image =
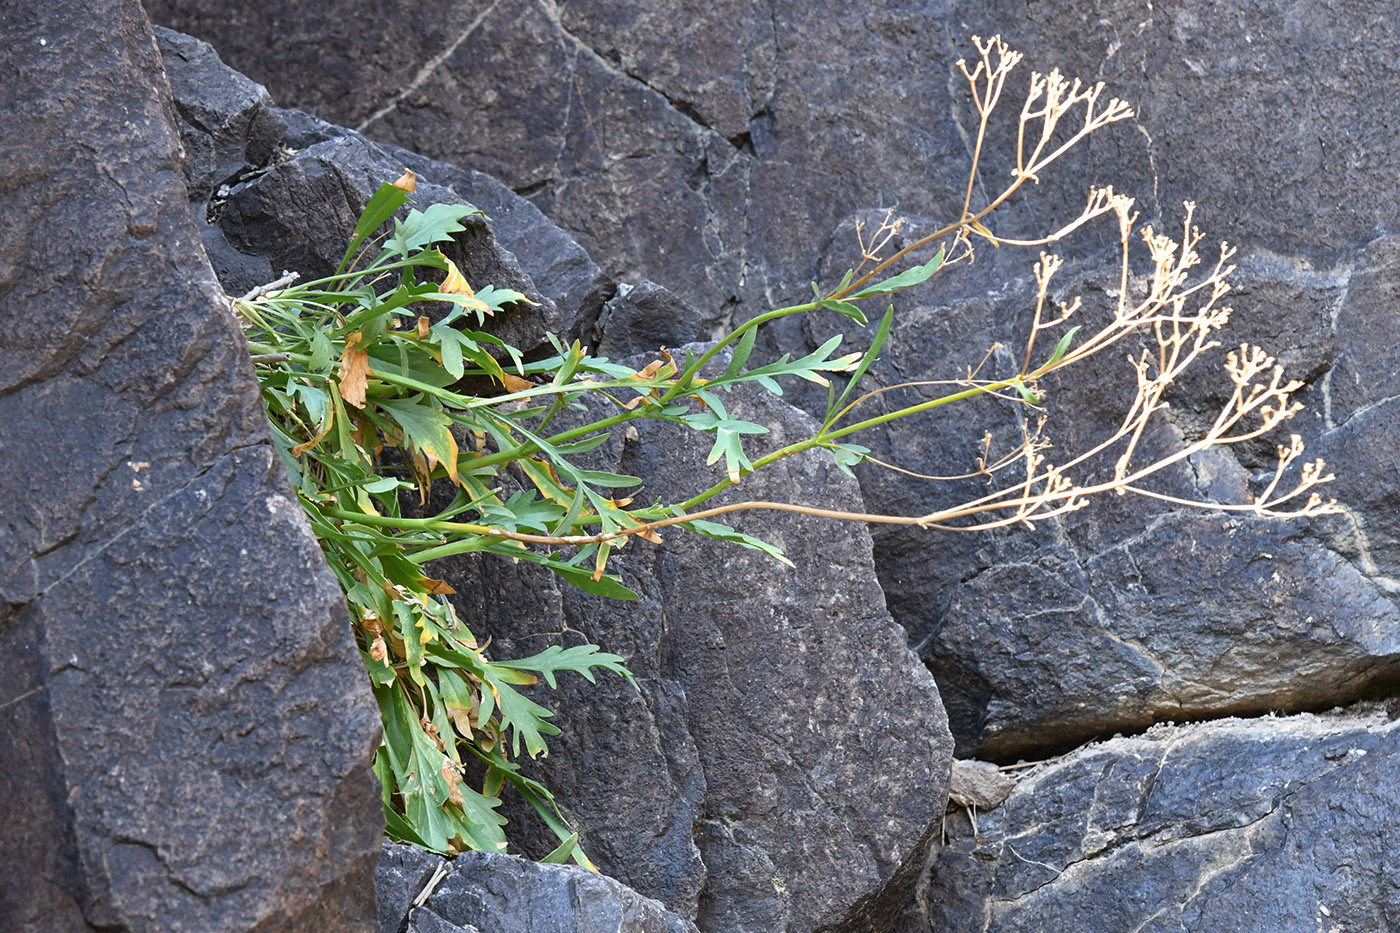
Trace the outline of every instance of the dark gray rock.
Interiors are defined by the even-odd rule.
[[[1002,807],[978,816],[975,840],[966,817],[949,815],[949,843],[934,866],[928,899],[935,931],[1145,930],[1385,930],[1400,927],[1400,860],[1389,841],[1399,829],[1393,801],[1400,788],[1395,750],[1400,726],[1380,709],[1364,708],[1349,712],[1153,728],[1145,735],[1093,745],[1027,773]]]
[[[451,864],[446,858],[410,845],[385,842],[375,872],[375,885],[380,933],[403,933],[408,923],[411,906],[425,888],[439,880]]]
[[[279,144],[287,129],[265,89],[223,64],[209,44],[161,27],[154,30],[172,92],[184,151],[184,174],[194,218],[210,261],[220,282],[230,294],[241,295],[277,277],[267,257],[245,254],[234,248],[211,218],[215,218],[229,186],[264,168],[279,154]]]
[[[664,287],[645,280],[634,285],[625,284],[618,286],[617,295],[607,304],[601,327],[602,337],[598,344],[599,353],[611,357],[621,357],[655,352],[660,348],[687,344],[708,335],[702,333],[717,323],[714,319],[706,320],[700,313]]]
[[[380,184],[397,180],[407,166],[363,137],[345,136],[313,145],[230,191],[218,219],[223,233],[239,251],[268,256],[274,268],[292,270],[309,279],[332,274],[341,261],[358,216]],[[517,303],[491,319],[487,329],[522,351],[533,352],[549,348],[543,333],[566,331],[572,322],[562,321],[554,303],[539,293],[511,253],[500,246],[484,219],[478,215],[461,219],[465,229],[440,248],[475,288],[486,284],[519,290],[534,306]],[[467,203],[449,189],[426,182],[419,185],[412,199],[421,207],[436,203]]]
[[[487,213],[493,235],[513,256],[543,295],[553,301],[559,312],[561,324],[569,322],[563,337],[591,342],[595,339],[594,328],[605,300],[613,294],[614,286],[583,249],[532,204],[489,175],[448,162],[436,160],[397,146],[383,144],[380,148],[428,183],[449,189],[457,196]],[[363,135],[299,111],[278,111],[289,127],[284,144],[296,150],[331,140],[348,137],[364,140]]]
[[[641,697],[615,678],[602,678],[595,688],[574,678],[546,697],[565,733],[551,742],[551,755],[531,765],[555,791],[599,868],[683,913],[693,913],[700,928],[731,931],[882,930],[909,903],[928,839],[941,816],[952,752],[936,690],[885,611],[863,527],[798,516],[739,513],[733,525],[781,546],[797,568],[790,570],[760,554],[669,530],[663,548],[637,543],[617,563],[627,583],[642,596],[636,603],[608,603],[506,562],[449,558],[435,567],[457,590],[458,609],[493,635],[492,650],[502,657],[528,655],[558,641],[588,640],[626,657],[641,685]],[[644,477],[639,496],[686,496],[723,475],[703,462],[709,442],[683,436],[672,424],[639,423],[637,439],[600,449],[597,466]],[[784,461],[744,481],[737,498],[780,498],[859,510],[859,492],[825,454]],[[767,394],[734,393],[729,411],[772,427],[763,446],[789,444],[816,427],[809,417]],[[530,834],[528,816],[517,806],[512,831],[537,858],[555,845],[549,832]]]
[[[157,42],[174,97],[185,154],[185,178],[192,202],[204,202],[223,184],[233,182],[250,169],[264,167],[273,157],[287,129],[264,88],[223,64],[216,53],[207,43],[171,30],[155,27]]]
[[[0,522],[1,794],[12,805],[0,833],[0,925],[7,930],[373,930],[372,880],[383,816],[370,766],[380,727],[339,593],[273,451],[243,340],[201,251],[181,173],[179,137],[154,38],[138,3],[16,5],[8,11],[0,99],[9,117],[0,140],[0,313],[8,323],[0,340],[0,485],[6,505]]]
[[[901,4],[761,3],[739,0],[703,4],[601,2],[528,5],[450,3],[439,25],[400,44],[393,12],[364,2],[344,2],[333,15],[289,26],[274,13],[230,17],[206,0],[150,0],[155,20],[214,41],[228,59],[268,86],[280,100],[411,149],[487,172],[532,200],[620,281],[660,281],[701,312],[747,314],[805,295],[826,233],[853,210],[873,204],[897,204],[906,211],[943,214],[961,200],[966,147],[952,116],[946,12]],[[512,62],[508,70],[497,67],[497,54]]]
[[[1383,415],[1365,420],[1366,454],[1335,449],[1362,439],[1357,426],[1341,427],[1357,393],[1354,377],[1343,390],[1330,388],[1336,361],[1356,358],[1362,340],[1378,343],[1374,329],[1351,336],[1335,322],[1358,301],[1354,318],[1385,319],[1373,283],[1383,264],[1364,279],[1349,268],[1326,274],[1261,253],[1244,260],[1234,300],[1237,339],[1286,346],[1288,372],[1314,381],[1305,398],[1313,407],[1289,422],[1343,477],[1329,494],[1357,504],[1358,516],[1302,524],[1178,509],[1138,497],[1101,497],[1088,507],[1033,531],[1015,528],[942,537],[931,562],[928,533],[907,527],[875,531],[877,561],[892,609],[939,680],[960,753],[1006,760],[1056,751],[1086,740],[1163,721],[1326,707],[1387,688],[1400,678],[1399,618],[1387,572],[1370,554],[1387,545],[1394,485],[1365,468],[1366,463],[1393,463],[1375,453],[1397,429]],[[903,312],[882,362],[870,371],[876,385],[902,382],[913,374],[952,380],[980,361],[990,346],[1024,344],[1016,313],[1034,297],[1027,283],[1013,281],[993,299],[974,298],[915,305]],[[1022,427],[1015,405],[989,400],[869,433],[866,440],[881,460],[924,473],[947,475],[974,471],[985,429],[992,432],[994,456],[1019,443]],[[1121,359],[1105,358],[1046,384],[1052,459],[1090,448],[1122,417],[1132,393],[1133,373]],[[1263,483],[1248,471],[1271,467],[1276,435],[1257,445],[1200,456],[1164,471],[1149,484],[1159,492],[1196,501],[1244,502]],[[1172,399],[1171,418],[1146,436],[1142,450],[1152,456],[1169,455],[1208,424],[1223,399],[1222,348],[1203,358]],[[986,492],[982,479],[936,484],[872,467],[860,470],[864,497],[891,513],[918,516]],[[1106,302],[1104,268],[1091,263],[1069,271],[1062,295],[1085,297],[1085,319]],[[869,415],[919,399],[908,390],[874,399]],[[987,359],[986,372],[1006,371],[1020,364],[1000,351]]]
[[[609,878],[576,866],[535,863],[509,855],[468,851],[450,863],[452,869],[433,889],[425,904],[410,914],[406,933],[696,933],[696,926],[654,901]]]

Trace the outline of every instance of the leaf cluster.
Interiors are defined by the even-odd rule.
[[[686,518],[692,501],[636,507],[620,492],[638,486],[639,478],[590,468],[581,460],[627,422],[650,418],[674,422],[714,438],[709,463],[723,462],[727,477],[696,500],[701,501],[756,468],[743,443],[769,429],[730,414],[722,397],[737,385],[753,382],[780,396],[780,379],[795,377],[830,385],[827,375],[870,363],[879,345],[863,356],[835,357],[840,337],[803,356],[746,368],[758,327],[739,328],[726,369],[706,380],[698,373],[722,347],[678,360],[665,352],[640,370],[617,364],[554,339],[555,356],[533,362],[490,332],[490,320],[509,306],[527,303],[521,292],[484,285],[474,289],[437,247],[460,232],[473,207],[440,204],[405,212],[412,176],[381,186],[364,209],[339,270],[322,280],[262,289],[233,303],[249,343],[277,451],[346,598],[362,656],[384,721],[384,738],[375,761],[391,836],[439,852],[505,849],[504,818],[497,812],[504,785],[512,785],[565,843],[561,855],[589,864],[546,788],[521,770],[521,757],[547,754],[552,712],[530,695],[540,677],[552,689],[560,672],[573,671],[591,680],[599,668],[632,680],[622,658],[590,646],[552,647],[528,659],[496,660],[456,613],[448,583],[432,577],[425,565],[449,554],[479,552],[538,563],[592,594],[621,599],[637,598],[607,566],[611,553],[634,534],[659,542],[649,524],[661,523],[784,558],[778,549],[719,522]],[[425,503],[432,482],[452,483],[451,505],[427,519],[408,516],[404,502]],[[569,431],[550,427],[566,406],[594,415]],[[843,469],[860,460],[857,448],[830,445]],[[582,403],[585,394],[607,406],[606,418]],[[461,391],[464,384],[494,386],[484,394]]]

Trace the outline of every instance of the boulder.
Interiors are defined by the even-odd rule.
[[[381,933],[697,933],[695,926],[654,900],[643,897],[617,881],[576,866],[536,863],[500,853],[470,852],[450,861],[411,847],[386,843],[375,882],[380,902]]]
[[[339,592],[274,453],[243,339],[200,245],[181,171],[180,136],[151,28],[135,0],[15,6],[8,14],[1,99],[10,118],[0,139],[5,195],[0,200],[0,363],[0,486],[6,506],[0,522],[0,717],[0,794],[13,805],[0,833],[0,927],[18,931],[157,930],[372,930],[372,882],[383,818],[371,765],[380,725]]]
[[[420,34],[398,41],[403,25],[391,11],[360,0],[342,2],[336,14],[291,24],[269,7],[232,17],[209,0],[148,0],[155,20],[213,41],[229,61],[268,86],[284,102],[413,150],[486,172],[532,200],[619,281],[657,280],[698,309],[745,316],[805,295],[826,232],[851,211],[874,203],[940,215],[961,203],[966,146],[955,121],[947,72],[947,11],[881,3],[871,7],[828,2],[769,6],[738,0],[704,4],[604,2],[518,6],[451,3]]]
[[[1143,735],[1090,745],[1023,775],[1009,799],[998,809],[977,815],[975,836],[966,816],[949,815],[947,844],[933,866],[928,895],[933,930],[1028,931],[1068,929],[1117,930],[1384,930],[1400,926],[1400,860],[1388,841],[1400,828],[1392,802],[1400,791],[1400,771],[1394,753],[1400,726],[1384,709],[1373,705],[1329,714],[1219,721],[1187,726],[1156,725]]]

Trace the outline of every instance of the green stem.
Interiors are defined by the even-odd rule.
[[[776,461],[810,449],[824,446],[831,441],[866,429],[940,406],[997,390],[1012,388],[1012,382],[1004,381],[973,388],[894,411],[859,422],[834,431],[825,431],[812,438],[792,444],[770,453],[753,462],[753,468],[744,472],[743,476],[750,475]],[[687,511],[707,501],[724,490],[735,484],[727,478],[679,505]]]
[[[745,333],[770,321],[794,314],[808,312],[820,307],[818,302],[804,304],[777,309],[758,315],[736,328],[698,358],[679,376],[671,389],[661,396],[660,401],[663,404],[680,394],[688,393],[693,387],[691,382],[696,374],[719,353],[726,347],[742,337]]]

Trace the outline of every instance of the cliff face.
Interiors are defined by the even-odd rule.
[[[201,248],[183,178],[180,140],[159,53],[138,3],[36,5],[8,11],[3,95],[8,121],[0,148],[5,180],[0,206],[0,308],[4,321],[0,399],[0,550],[1,788],[11,810],[0,836],[0,926],[13,930],[372,929],[373,877],[383,823],[370,766],[379,737],[378,716],[348,627],[343,596],[328,570],[273,448],[241,334]]]
[[[643,688],[564,688],[558,706],[565,732],[540,766],[604,871],[674,911],[586,878],[462,864],[409,929],[457,929],[546,910],[516,903],[476,911],[497,877],[529,877],[539,904],[593,898],[650,929],[763,930],[1390,928],[1400,867],[1376,840],[1394,835],[1391,715],[1362,699],[1392,694],[1400,677],[1400,353],[1395,224],[1400,146],[1386,127],[1398,29],[1384,4],[1109,5],[756,3],[445,3],[428,22],[359,0],[293,20],[275,4],[149,0],[152,18],[203,37],[292,111],[187,36],[159,34],[174,110],[138,9],[117,3],[93,20],[114,24],[105,54],[54,64],[66,43],[61,6],[5,53],[33,81],[10,93],[37,120],[79,87],[92,113],[6,143],[14,179],[123,139],[115,188],[109,160],[5,194],[6,231],[80,230],[77,248],[50,249],[26,231],[1,300],[42,334],[42,350],[12,348],[4,444],[93,470],[92,491],[37,492],[32,465],[6,458],[5,501],[46,502],[33,521],[6,509],[13,559],[4,632],[14,670],[4,781],[36,806],[12,829],[32,890],[7,889],[4,911],[20,928],[154,927],[171,910],[209,928],[363,928],[378,808],[367,776],[375,716],[334,594],[261,434],[253,382],[229,378],[241,348],[198,244],[230,294],[337,257],[364,196],[406,167],[420,175],[419,199],[471,201],[494,219],[461,235],[456,260],[468,275],[529,293],[538,309],[502,324],[528,350],[549,329],[622,355],[686,343],[839,278],[857,251],[853,225],[895,207],[916,229],[958,216],[976,115],[952,68],[973,35],[1003,34],[1034,69],[1102,79],[1137,110],[998,216],[999,237],[1038,236],[1075,214],[1090,183],[1127,190],[1156,229],[1178,231],[1187,197],[1207,238],[1238,244],[1230,343],[1260,342],[1306,385],[1293,430],[1334,469],[1345,515],[1286,523],[1114,497],[1039,527],[959,535],[755,518],[806,570],[753,560],[673,541],[624,564],[639,603],[610,605],[521,568],[472,559],[445,566],[464,614],[516,654],[579,635],[627,656]],[[957,378],[995,343],[1020,343],[1035,294],[1027,252],[981,243],[976,262],[895,299],[897,325],[870,379]],[[798,464],[768,479],[772,496],[923,515],[976,488]],[[880,457],[926,473],[960,473],[987,431],[1014,432],[1017,416],[993,407],[863,439]],[[1047,388],[1065,447],[1087,443],[1121,418],[1128,367],[1109,361]],[[994,761],[1064,756],[1025,775],[1000,808],[943,815],[952,745]],[[1272,441],[1190,458],[1160,478],[1172,496],[1238,498],[1268,465]],[[679,489],[705,473],[704,456],[661,431],[600,450],[609,467]],[[1062,245],[1074,259],[1055,297],[1105,301],[1117,283],[1116,244],[1090,233]],[[396,931],[436,863],[395,853],[381,867],[382,925]],[[1202,427],[1219,390],[1190,381],[1147,446],[1168,454]],[[1006,175],[1020,101],[1009,86],[1006,124],[992,127],[974,190],[991,190]],[[808,425],[800,394],[735,402],[780,436]],[[776,327],[767,351],[815,346],[827,334],[810,325]],[[164,373],[154,406],[121,403],[150,371]],[[517,812],[518,844],[538,858],[553,845]],[[247,540],[282,554],[279,575],[227,569],[266,565]],[[188,772],[213,773],[222,796],[181,783]],[[310,766],[300,729],[332,737]],[[44,267],[69,253],[89,258],[90,271]],[[83,282],[76,301],[42,282]],[[83,416],[91,388],[112,401]],[[294,512],[245,507],[273,496]]]

